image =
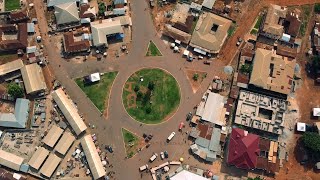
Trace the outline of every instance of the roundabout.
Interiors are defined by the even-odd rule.
[[[180,89],[178,84],[176,80],[172,75],[165,71],[161,69],[155,68],[144,68],[132,74],[128,79],[123,87],[122,98],[123,103],[124,107],[129,115],[134,119],[142,123],[147,124],[158,124],[168,119],[170,115],[176,111],[180,103]]]

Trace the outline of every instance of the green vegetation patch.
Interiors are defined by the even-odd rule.
[[[263,16],[259,16],[254,27],[255,29],[259,29],[262,22],[262,20]]]
[[[302,21],[299,31],[300,35],[303,36],[305,35],[309,19],[310,19],[311,11],[310,5],[304,5],[302,6],[301,7],[303,12],[302,17]]]
[[[5,11],[10,11],[18,9],[20,9],[20,0],[5,0]]]
[[[162,56],[161,52],[160,51],[154,43],[153,41],[150,41],[148,46],[148,50],[147,51],[146,56]]]
[[[165,119],[168,115],[174,112],[177,108],[180,102],[180,92],[178,84],[173,76],[164,71],[160,69],[143,69],[130,76],[125,85],[122,96],[124,105],[129,115],[138,121],[149,124],[155,124],[159,123]]]
[[[320,3],[316,3],[314,7],[315,14],[316,13],[320,13]]]
[[[77,84],[84,92],[97,108],[102,112],[105,110],[105,105],[109,96],[110,91],[114,80],[118,72],[108,72],[101,76],[101,80],[95,83],[88,83],[90,84],[84,82],[83,78],[79,78],[75,80]]]
[[[231,37],[234,33],[237,27],[238,26],[234,23],[232,23],[232,24],[228,30],[228,37]]]
[[[139,144],[140,140],[139,140],[140,138],[134,134],[127,130],[123,128],[121,129],[124,140],[125,147],[127,156],[129,158],[133,157],[137,152],[139,148]]]
[[[250,34],[255,35],[257,35],[258,31],[257,29],[252,29],[250,32]]]

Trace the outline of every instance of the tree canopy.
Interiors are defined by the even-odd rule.
[[[20,98],[24,96],[24,91],[22,87],[21,87],[16,83],[10,83],[8,86],[8,94],[9,94],[15,98]]]
[[[312,132],[307,132],[303,134],[302,139],[303,142],[305,146],[306,147],[311,150],[315,152],[320,152],[320,135],[318,133]]]

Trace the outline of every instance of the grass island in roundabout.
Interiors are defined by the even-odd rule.
[[[160,69],[154,68],[145,68],[136,72],[130,76],[124,86],[122,97],[124,106],[129,115],[136,120],[143,123],[148,124],[156,124],[160,123],[168,118],[175,112],[179,105],[180,101],[180,89],[178,84],[174,77],[165,71]]]

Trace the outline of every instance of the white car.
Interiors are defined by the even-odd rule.
[[[155,153],[150,157],[149,161],[150,159],[150,162],[153,162],[157,157],[158,155],[159,154]]]
[[[171,141],[174,136],[175,136],[175,132],[172,132],[167,139],[167,142]]]
[[[163,152],[160,152],[160,158],[163,160],[165,157]]]
[[[146,165],[141,166],[139,169],[141,172],[147,169],[148,167],[147,163]]]

